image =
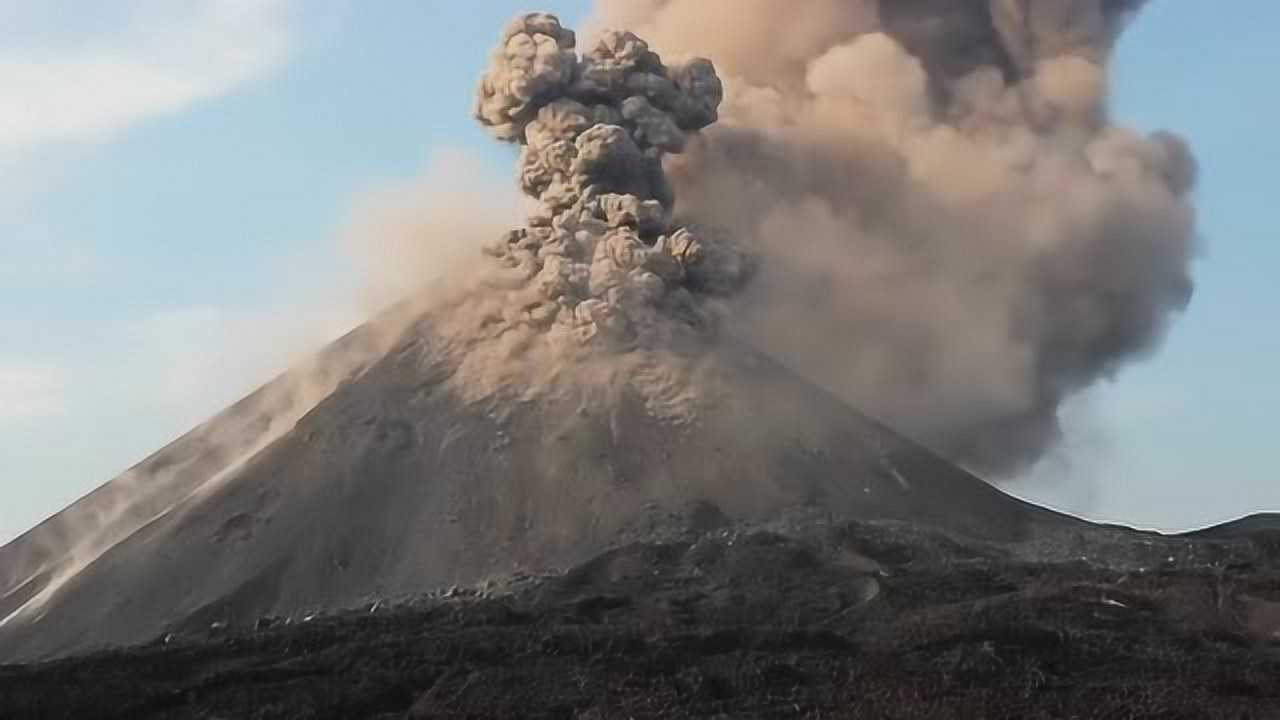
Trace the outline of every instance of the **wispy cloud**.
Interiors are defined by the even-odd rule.
[[[0,426],[10,423],[47,417],[58,413],[63,407],[63,385],[58,368],[20,360],[0,358]]]
[[[42,10],[17,13],[8,20],[17,22],[4,31],[6,49],[0,49],[0,152],[15,152],[57,142],[102,140],[148,118],[177,112],[197,102],[223,94],[278,67],[289,55],[292,45],[290,0],[221,0],[158,2],[135,0],[118,3],[108,12],[85,13],[83,4],[55,1],[40,4]],[[78,17],[92,14],[72,36],[42,37],[39,29],[48,16]],[[20,35],[23,23],[33,28],[29,36]]]

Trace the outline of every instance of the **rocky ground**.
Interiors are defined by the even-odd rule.
[[[208,629],[163,637],[149,645],[31,666],[0,666],[0,718],[683,718],[687,717],[1084,718],[1280,718],[1280,534],[1268,520],[1193,537],[1168,538],[1109,528],[1067,530],[1016,545],[982,543],[897,522],[838,522],[807,516],[756,526],[729,526],[710,511],[637,530],[635,539],[565,572],[321,616],[262,619],[253,630]]]

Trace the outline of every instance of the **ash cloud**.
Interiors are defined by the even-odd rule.
[[[741,290],[755,272],[755,262],[729,235],[710,226],[681,222],[674,218],[675,197],[664,168],[664,158],[682,152],[701,130],[716,121],[724,90],[711,61],[697,58],[668,66],[642,39],[627,31],[609,31],[580,53],[576,35],[551,14],[533,13],[517,17],[503,32],[475,94],[474,116],[496,139],[519,146],[515,179],[531,206],[526,221],[484,248],[490,261],[433,315],[434,327],[458,365],[452,385],[472,401],[547,391],[568,378],[578,402],[614,403],[622,389],[639,392],[653,411],[672,417],[689,417],[697,404],[699,355],[722,326],[726,299]],[[605,396],[583,401],[583,392]]]
[[[781,0],[600,0],[594,24],[630,28],[673,57],[695,53],[712,58],[725,84],[720,124],[687,141],[684,154],[665,159],[677,199],[673,215],[723,227],[761,259],[759,274],[732,305],[731,329],[852,402],[973,469],[997,475],[1016,474],[1043,456],[1060,438],[1060,410],[1065,400],[1157,347],[1171,318],[1190,301],[1195,240],[1194,189],[1197,166],[1185,142],[1171,133],[1142,134],[1114,125],[1107,112],[1108,62],[1115,40],[1142,3],[1130,0],[814,0],[802,7]]]
[[[513,304],[518,313],[493,320],[573,335],[582,343],[599,337],[625,345],[644,339],[658,319],[681,318],[694,327],[711,322],[700,296],[730,295],[747,280],[752,264],[721,236],[705,228],[676,225],[672,219],[674,197],[662,165],[665,154],[682,152],[691,135],[716,121],[724,91],[712,63],[700,57],[669,68],[640,38],[629,32],[610,31],[579,57],[575,34],[552,15],[534,12],[509,24],[476,93],[475,116],[496,138],[521,145],[516,174],[521,191],[538,202],[526,225],[511,231],[487,250],[523,284],[524,301]]]

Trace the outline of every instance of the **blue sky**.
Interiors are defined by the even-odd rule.
[[[472,84],[502,23],[526,5],[503,1],[459,3],[406,0],[140,0],[22,3],[0,0],[0,514],[2,543],[148,454],[352,323],[361,315],[360,283],[343,229],[371,191],[415,182],[440,159],[461,151],[478,159],[469,173],[507,178],[510,153],[486,139],[468,115]],[[1269,128],[1280,107],[1272,76],[1280,55],[1268,32],[1280,19],[1280,6],[1265,0],[1239,0],[1227,14],[1218,3],[1156,1],[1127,34],[1116,63],[1114,108],[1121,121],[1142,129],[1171,128],[1189,137],[1203,164],[1200,203],[1205,252],[1197,265],[1197,296],[1160,353],[1071,404],[1068,443],[1034,476],[1013,486],[1017,493],[1097,518],[1172,530],[1206,524],[1253,511],[1280,509],[1280,485],[1271,461],[1272,409],[1280,404],[1280,332],[1271,316],[1280,299],[1269,164],[1280,159],[1280,137]],[[584,16],[588,0],[539,3],[571,20]]]

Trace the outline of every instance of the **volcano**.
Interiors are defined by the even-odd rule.
[[[287,373],[0,551],[0,661],[28,661],[217,627],[247,626],[268,615],[290,617],[571,567],[625,540],[651,536],[669,517],[693,530],[770,518],[805,508],[840,518],[898,519],[949,528],[972,537],[1017,541],[1069,520],[1016,501],[866,417],[721,329],[725,300],[752,278],[752,256],[716,230],[678,222],[661,160],[714,120],[724,92],[712,64],[704,58],[669,67],[633,33],[607,32],[594,49],[579,57],[574,33],[549,14],[518,17],[505,31],[477,93],[476,118],[498,139],[520,144],[519,184],[539,205],[528,221],[488,249],[487,271],[434,301],[406,302],[325,349],[308,365]]]
[[[474,116],[495,138],[518,145],[518,184],[535,203],[525,226],[513,229],[487,250],[485,271],[450,288],[447,298],[405,303],[320,352],[311,363],[285,374],[0,551],[0,661],[30,661],[224,628],[249,628],[264,618],[299,618],[447,589],[473,587],[580,566],[612,549],[676,534],[818,515],[826,522],[899,521],[1011,546],[1032,544],[1084,523],[1020,502],[869,418],[728,331],[733,297],[752,281],[758,259],[734,237],[680,216],[663,162],[716,120],[725,93],[712,62],[699,58],[670,66],[630,32],[606,32],[594,48],[579,56],[574,34],[550,14],[521,15],[505,30],[478,90]]]
[[[715,41],[738,93],[724,133],[706,133],[727,94],[709,59],[667,64],[634,33],[608,31],[582,55],[573,32],[547,13],[520,15],[504,31],[478,88],[474,116],[493,136],[517,147],[517,182],[531,201],[527,222],[495,240],[474,268],[387,311],[0,550],[0,717],[140,718],[1071,717],[1280,718],[1280,522],[1263,515],[1177,537],[1089,523],[1017,500],[855,408],[910,407],[896,422],[970,466],[1008,469],[1042,454],[1056,436],[1058,404],[1071,391],[1153,342],[1167,312],[1184,304],[1193,160],[1176,137],[1115,132],[1105,120],[1104,61],[1135,0],[815,2],[803,14],[777,3],[627,2],[625,16],[661,36]],[[947,192],[956,178],[997,199],[974,218]],[[855,394],[841,383],[867,357],[882,363]],[[752,332],[751,307],[768,309],[777,334]],[[937,187],[909,169],[944,169]],[[663,161],[691,147],[687,163]]]
[[[1006,542],[1030,538],[1039,526],[1071,521],[1012,498],[874,422],[750,348],[727,345],[707,351],[703,381],[725,389],[722,401],[688,424],[656,418],[638,398],[622,396],[605,414],[551,403],[523,403],[499,413],[486,404],[465,402],[449,389],[450,362],[430,351],[430,316],[414,324],[374,362],[375,328],[362,328],[320,353],[314,365],[329,373],[334,390],[285,429],[278,399],[297,396],[297,374],[286,374],[0,550],[0,660],[23,661],[151,640],[167,633],[217,624],[250,625],[260,617],[297,615],[494,579],[517,572],[540,573],[577,564],[645,528],[649,519],[675,513],[694,523],[762,520],[788,509],[812,508],[836,517],[914,520]]]

